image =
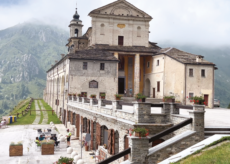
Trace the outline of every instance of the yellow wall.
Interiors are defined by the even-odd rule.
[[[140,79],[140,88],[139,93],[142,93],[144,88],[144,66],[143,68],[144,64],[144,57],[140,57],[140,70],[141,74]]]
[[[152,56],[148,56],[146,57],[145,58],[145,72],[146,74],[151,73],[152,73],[152,65],[153,61],[152,63],[153,57]],[[148,69],[147,67],[147,64],[149,61],[150,65]],[[141,66],[143,66],[142,64]]]

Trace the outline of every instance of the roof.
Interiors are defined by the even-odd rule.
[[[152,19],[152,17],[150,15],[143,11],[138,8],[132,4],[128,2],[125,0],[118,0],[114,2],[113,2],[101,7],[94,10],[89,13],[89,15],[94,14],[99,14],[101,10],[103,10],[112,6],[113,7],[115,7],[115,5],[122,4],[122,3],[131,8],[134,10],[135,10],[144,15],[146,15],[144,16]]]
[[[100,49],[87,49],[89,50],[85,50],[77,51],[77,52],[73,54],[69,54],[69,58],[72,59],[88,60],[92,60],[109,61],[118,61],[118,60],[111,52],[99,50]]]
[[[152,56],[154,54],[152,53],[156,53],[160,50],[159,49],[158,47],[153,47],[137,46],[112,46],[105,44],[97,44],[93,46],[90,48],[100,49],[106,51],[122,52],[139,53],[151,53]]]
[[[159,51],[157,55],[161,54],[165,54],[174,59],[182,63],[187,64],[196,64],[211,65],[215,65],[214,63],[207,61],[203,59],[203,61],[201,62],[196,62],[196,58],[198,57],[202,57],[201,55],[197,55],[183,51],[172,47],[170,48],[164,48]]]

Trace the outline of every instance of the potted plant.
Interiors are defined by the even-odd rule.
[[[9,156],[23,156],[23,146],[22,142],[18,142],[18,143],[11,142],[9,150]]]
[[[62,163],[68,164],[72,164],[72,163],[74,159],[73,158],[63,157],[61,156],[58,161],[57,161],[53,164],[64,164]]]
[[[122,96],[118,94],[115,94],[115,98],[116,100],[120,100]]]
[[[107,149],[107,145],[105,143],[103,146],[104,149]]]
[[[175,102],[175,96],[164,96],[163,101],[164,102],[176,103]]]
[[[76,97],[76,94],[73,94],[74,97]]]
[[[105,99],[106,94],[105,93],[101,93],[103,94],[100,94],[100,98],[103,99]]]
[[[87,142],[85,142],[85,151],[88,151],[89,149],[89,147]]]
[[[54,154],[54,140],[48,140],[50,141],[44,140],[40,142],[41,144],[41,154],[44,155],[50,155]]]
[[[199,97],[197,96],[193,97],[190,97],[190,102],[193,102],[194,104],[203,105],[207,105],[207,104],[202,96]]]
[[[91,94],[90,97],[91,98],[96,98],[96,95],[95,94]]]
[[[82,94],[83,95],[81,96],[86,98],[87,97],[87,93],[83,92]]]
[[[137,93],[135,97],[138,102],[145,102],[146,96],[141,94],[142,93],[138,93],[138,95]]]
[[[77,94],[78,97],[81,97],[81,94]]]
[[[70,94],[69,92],[68,96],[72,96],[71,92]]]
[[[142,128],[136,127],[138,128],[130,129],[130,136],[133,135],[134,131],[135,133],[135,137],[147,137],[149,134],[149,130],[144,128]]]

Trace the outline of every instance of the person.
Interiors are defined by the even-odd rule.
[[[124,90],[124,95],[126,98],[126,90]]]
[[[68,128],[67,130],[67,136],[66,134],[67,140],[67,148],[70,147],[70,144],[71,132],[70,133]]]
[[[130,97],[132,97],[132,88],[130,88],[129,91]]]
[[[53,136],[52,134],[52,137],[50,139],[55,141],[55,145],[58,146],[59,142],[58,140],[57,142],[57,138],[55,133]]]
[[[44,140],[46,138],[42,135],[40,135],[39,140],[40,141]]]
[[[35,144],[36,142],[37,146],[41,146],[40,142],[38,137],[36,137]]]

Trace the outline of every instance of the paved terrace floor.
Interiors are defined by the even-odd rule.
[[[8,126],[8,128],[2,129],[0,129],[0,164],[52,164],[56,161],[57,161],[60,156],[66,157],[70,157],[70,154],[67,154],[67,149],[65,144],[61,144],[61,147],[59,151],[55,151],[53,155],[41,155],[41,151],[36,151],[35,148],[35,144],[34,142],[37,135],[37,129],[40,128],[49,128],[49,125],[17,125],[13,126]],[[23,141],[23,156],[17,157],[9,157],[9,146],[11,142],[20,142],[18,141]],[[90,151],[86,152],[83,149],[83,159],[85,162],[85,164],[93,164],[95,163],[94,159],[92,159],[90,155],[89,156]],[[80,152],[80,148],[79,141],[77,140],[71,140],[71,144],[76,152],[79,154]],[[66,128],[61,124],[55,126],[58,128],[59,133],[66,135]]]

